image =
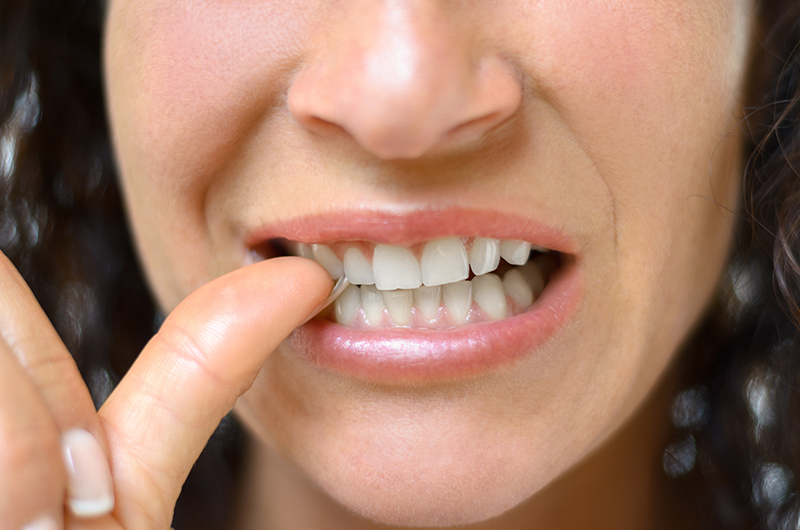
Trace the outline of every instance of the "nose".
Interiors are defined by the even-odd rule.
[[[497,51],[490,48],[466,16],[453,13],[452,3],[447,0],[347,0],[335,3],[337,11],[311,41],[304,65],[293,80],[288,93],[288,106],[295,119],[306,128],[325,135],[346,134],[363,148],[381,159],[416,159],[438,147],[464,145],[479,139],[515,113],[521,101],[521,85],[511,64]]]

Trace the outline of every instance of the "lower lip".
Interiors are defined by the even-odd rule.
[[[448,330],[428,330],[397,328],[368,330],[348,328],[327,320],[318,318],[295,330],[289,339],[291,348],[303,359],[324,369],[366,381],[383,384],[418,383],[443,381],[479,375],[510,364],[526,356],[533,355],[571,319],[580,301],[580,278],[576,264],[571,260],[555,272],[542,295],[528,312],[504,320],[466,325]]]

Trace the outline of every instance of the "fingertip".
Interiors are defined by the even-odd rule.
[[[282,297],[279,301],[305,304],[309,311],[323,301],[331,292],[334,282],[329,273],[318,263],[308,258],[289,256],[265,260],[254,265],[258,274],[271,284],[269,288],[276,297]]]
[[[67,490],[69,510],[77,517],[95,517],[107,514],[113,510],[115,502],[112,478],[108,460],[99,443],[93,435],[83,428],[74,428],[62,434],[62,452],[68,476]]]

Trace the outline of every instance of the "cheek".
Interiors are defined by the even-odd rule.
[[[250,130],[283,96],[299,36],[303,33],[312,14],[296,10],[291,2],[238,0],[229,2],[147,1],[116,0],[111,4],[106,27],[105,56],[106,81],[112,130],[123,190],[139,253],[162,307],[169,310],[195,288],[219,274],[208,235],[208,199],[215,181],[223,181],[229,166],[242,156],[239,146]]]
[[[740,115],[742,71],[748,48],[748,2],[735,1],[674,2],[613,0],[606,2],[571,2],[568,10],[562,2],[534,2],[524,18],[531,24],[513,40],[532,43],[521,56],[524,70],[531,73],[529,91],[555,109],[567,134],[592,160],[592,178],[603,185],[611,199],[615,249],[612,282],[619,286],[606,292],[610,312],[605,316],[626,324],[619,331],[629,378],[638,388],[630,402],[635,403],[662,370],[708,302],[727,256],[734,223],[727,210],[737,210],[740,144],[735,129]]]
[[[536,73],[535,86],[577,132],[602,128],[613,133],[615,128],[627,133],[633,128],[650,142],[657,139],[669,146],[682,139],[674,134],[685,129],[689,120],[697,131],[719,118],[708,113],[727,113],[740,76],[746,48],[745,5],[730,8],[731,2],[703,2],[689,7],[683,2],[639,1],[635,2],[613,0],[609,2],[582,2],[565,13],[550,12],[539,15],[549,21],[541,36],[532,35],[537,45],[527,57]]]
[[[203,181],[228,162],[241,135],[285,94],[286,71],[293,66],[292,56],[309,18],[289,2],[190,2],[181,1],[117,2],[109,24],[109,63],[112,103],[121,123],[117,128],[127,131],[123,141],[127,157],[134,159],[145,178],[159,179],[168,178],[173,188],[202,187]]]

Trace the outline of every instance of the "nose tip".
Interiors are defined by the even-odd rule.
[[[288,96],[289,109],[297,121],[308,129],[325,135],[344,134],[352,138],[365,150],[382,159],[417,159],[439,146],[460,145],[480,139],[487,132],[513,115],[521,101],[521,86],[509,64],[499,54],[475,52],[476,46],[468,31],[454,29],[441,14],[399,12],[379,13],[369,17],[361,16],[356,25],[336,25],[350,30],[335,30],[317,45],[318,53],[312,53],[291,85]],[[370,26],[370,31],[359,31]]]

